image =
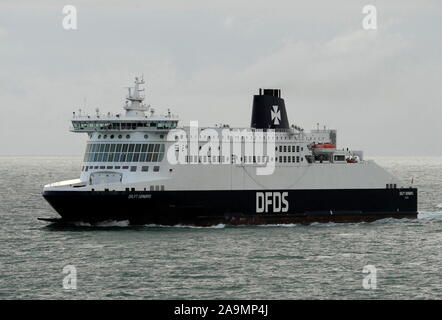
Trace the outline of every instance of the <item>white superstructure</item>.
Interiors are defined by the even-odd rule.
[[[171,164],[167,156],[168,148],[177,148],[176,143],[181,137],[171,135],[172,130],[179,129],[189,138],[193,139],[190,126],[178,126],[178,117],[168,112],[163,115],[158,115],[150,108],[143,103],[144,99],[140,86],[144,83],[143,79],[136,78],[134,86],[130,88],[124,108],[126,114],[86,115],[74,113],[71,131],[87,133],[89,138],[79,179],[56,183],[45,186],[46,191],[60,190],[73,191],[163,191],[200,190],[315,189],[376,189],[395,188],[403,184],[372,161],[363,160],[362,152],[336,148],[336,130],[318,129],[307,132],[293,125],[288,129],[276,129],[273,136],[274,152],[257,156],[226,154],[211,156],[211,153],[195,156],[186,155],[187,164]],[[267,130],[251,128],[231,128],[225,125],[210,128],[219,139],[228,132],[252,133],[251,137],[246,135],[242,138],[232,139],[231,143],[241,145],[241,150],[245,150],[248,144],[254,144],[254,133]],[[276,167],[272,175],[256,175],[256,168],[271,160]],[[279,110],[275,108],[272,112],[272,121],[278,122],[280,118]],[[208,141],[199,141],[200,150]],[[209,128],[199,128],[198,135]]]

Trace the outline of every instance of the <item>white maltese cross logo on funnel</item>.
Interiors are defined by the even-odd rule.
[[[279,108],[277,105],[272,106],[273,110],[271,110],[271,118],[273,121],[274,125],[278,125],[280,124],[281,116]]]

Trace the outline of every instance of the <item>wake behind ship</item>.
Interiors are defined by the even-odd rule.
[[[337,148],[336,130],[318,128],[308,133],[298,126],[289,124],[287,111],[279,89],[262,89],[254,96],[250,128],[232,128],[224,123],[208,128],[200,128],[193,123],[188,126],[179,126],[177,117],[168,112],[164,115],[157,115],[154,109],[145,105],[140,85],[145,83],[136,77],[134,87],[130,88],[124,108],[126,114],[87,115],[74,113],[71,131],[86,133],[89,137],[79,179],[54,183],[44,186],[43,196],[60,215],[61,219],[46,219],[50,221],[73,222],[79,221],[92,223],[111,220],[128,220],[132,225],[149,224],[171,225],[266,224],[372,221],[385,218],[415,218],[417,214],[417,189],[409,187],[372,161],[364,160],[362,151]]]

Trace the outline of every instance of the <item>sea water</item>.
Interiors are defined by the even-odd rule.
[[[370,223],[334,224],[251,226],[231,226],[219,225],[208,228],[149,226],[131,227],[125,222],[106,222],[96,226],[82,224],[69,228],[55,228],[36,218],[58,216],[40,195],[44,184],[79,177],[82,158],[60,157],[0,157],[0,299],[294,299],[417,299],[442,298],[442,158],[374,158],[375,161],[402,179],[406,185],[412,184],[419,189],[419,219],[385,219]]]

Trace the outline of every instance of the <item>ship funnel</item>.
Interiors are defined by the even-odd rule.
[[[259,89],[259,95],[254,95],[251,123],[251,128],[264,129],[289,129],[289,125],[284,101],[281,97],[281,89]]]

